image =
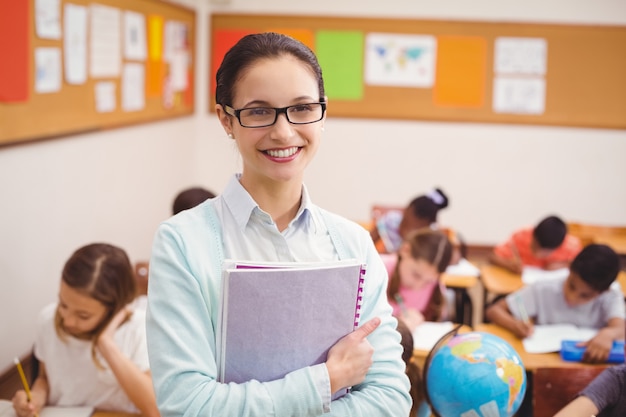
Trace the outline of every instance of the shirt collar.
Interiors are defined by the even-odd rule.
[[[241,185],[240,180],[241,174],[234,174],[230,180],[222,194],[225,203],[229,210],[232,214],[239,228],[244,229],[255,211],[261,212],[261,210],[245,188]],[[306,186],[303,183],[302,190],[301,204],[295,217],[290,223],[291,225],[298,221],[304,221],[307,219],[312,219],[311,212],[312,203]]]

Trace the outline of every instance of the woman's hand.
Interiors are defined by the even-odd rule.
[[[373,318],[351,333],[345,336],[336,343],[329,351],[326,365],[330,378],[331,392],[334,393],[343,388],[349,387],[363,382],[373,362],[373,356],[374,350],[367,338],[381,323],[380,318]]]

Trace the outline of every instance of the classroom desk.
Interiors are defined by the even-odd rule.
[[[626,234],[621,234],[619,235],[609,235],[603,236],[601,235],[593,237],[593,242],[599,244],[605,244],[611,247],[617,253],[622,256],[626,256]]]
[[[474,331],[483,332],[498,336],[510,344],[520,356],[526,370],[531,372],[539,368],[558,367],[578,367],[601,366],[609,366],[605,364],[589,364],[578,362],[563,361],[558,352],[538,354],[525,352],[521,339],[517,338],[512,332],[498,325],[484,323],[475,326]],[[423,369],[425,361],[428,355],[429,351],[415,349],[413,353],[413,358],[418,365]],[[464,325],[459,331],[459,333],[464,333],[472,331],[470,327]]]
[[[481,267],[481,275],[480,275],[485,291],[485,297],[487,294],[496,295],[505,295],[513,292],[521,288],[525,285],[522,281],[521,276],[496,265],[486,264]],[[626,300],[626,271],[620,271],[617,278],[625,298]]]
[[[455,313],[456,315],[455,322],[470,325],[472,324],[473,312],[473,305],[468,293],[468,290],[478,284],[478,277],[469,275],[452,275],[443,273],[441,277],[442,281],[446,287],[452,289],[455,293]]]

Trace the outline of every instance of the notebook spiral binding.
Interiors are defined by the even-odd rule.
[[[358,328],[360,320],[361,311],[363,296],[363,292],[364,280],[366,272],[365,266],[362,266],[361,268],[359,281],[357,293],[356,302],[354,321],[354,329]]]

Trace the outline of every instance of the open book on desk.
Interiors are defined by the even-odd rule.
[[[595,336],[598,330],[597,329],[580,327],[570,324],[551,324],[549,325],[535,325],[533,334],[529,337],[525,338],[522,342],[525,349],[528,353],[541,353],[560,352],[562,341],[565,340],[587,341]]]
[[[328,350],[341,338],[354,330],[358,325],[365,269],[364,265],[355,260],[314,263],[257,263],[225,261],[222,285],[222,296],[217,336],[218,381],[242,383],[253,379],[262,382],[279,379],[292,371],[326,361]]]
[[[430,351],[443,336],[452,330],[454,326],[452,322],[448,321],[442,322],[430,322],[426,321],[419,324],[412,333],[414,344],[414,349],[417,349],[426,351]]]
[[[38,413],[39,417],[90,417],[95,409],[92,407],[86,407],[80,406],[76,407],[46,406]],[[5,400],[0,400],[0,417],[17,417],[11,401]]]

